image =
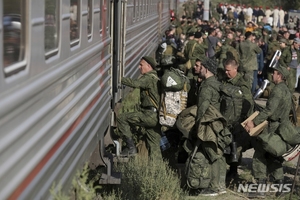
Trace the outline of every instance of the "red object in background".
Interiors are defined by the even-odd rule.
[[[170,10],[170,19],[171,21],[175,20],[175,14],[174,10]]]

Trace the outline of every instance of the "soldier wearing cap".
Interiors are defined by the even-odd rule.
[[[274,135],[278,133],[277,130],[279,126],[293,126],[289,119],[289,114],[291,109],[292,103],[291,98],[291,94],[285,82],[287,76],[289,76],[289,72],[286,67],[281,66],[279,64],[273,69],[272,80],[275,85],[270,94],[265,108],[251,121],[246,122],[245,128],[248,132],[254,127],[266,120],[268,121],[268,127],[265,128],[261,134],[257,136],[257,143],[255,146],[255,152],[253,156],[253,162],[252,166],[254,179],[255,178],[258,184],[265,184],[269,174],[272,181],[277,184],[282,184],[284,176],[282,164],[283,160],[281,157],[277,157],[272,154],[265,149],[262,143],[261,136],[266,135],[264,134]],[[252,197],[264,197],[265,193],[262,191],[257,191],[259,192],[248,194]],[[285,134],[291,134],[286,132],[280,132],[280,135]]]
[[[202,80],[201,84],[198,89],[197,108],[196,122],[195,127],[200,130],[200,123],[209,107],[212,106],[218,111],[220,110],[220,101],[219,103],[220,95],[220,83],[215,76],[217,72],[217,63],[214,59],[206,58],[201,62],[201,67],[199,72],[199,76]],[[211,141],[207,140],[203,140],[200,145],[201,149],[207,157],[212,171],[211,176],[210,182],[208,188],[202,190],[200,194],[202,196],[215,196],[219,194],[226,193],[225,179],[226,169],[226,164],[225,159],[223,155],[223,150],[221,150],[219,146],[215,149],[215,144]],[[211,136],[207,136],[208,139]]]
[[[255,80],[253,80],[257,78],[258,63],[257,60],[257,54],[261,52],[262,51],[260,47],[256,44],[252,42],[253,40],[253,34],[250,32],[246,32],[245,35],[246,39],[245,41],[240,43],[239,48],[239,52],[244,72],[250,77],[251,77],[250,82],[251,86]]]
[[[290,66],[289,66],[292,60],[292,56],[290,48],[288,47],[289,41],[283,38],[282,37],[279,41],[281,50],[281,56],[276,58],[282,67],[285,67],[288,71],[290,70]],[[290,82],[290,77],[286,77],[287,81]],[[294,84],[293,86],[289,86],[287,87],[291,87],[290,89],[290,91],[292,87],[294,87]]]
[[[126,143],[127,148],[122,153],[123,156],[130,155],[135,155],[137,152],[134,142],[133,138],[133,134],[131,130],[131,126],[138,126],[146,128],[146,142],[148,149],[150,157],[156,159],[162,158],[160,148],[160,127],[158,121],[158,106],[160,101],[160,97],[158,85],[159,78],[155,69],[157,65],[155,59],[149,56],[145,56],[140,59],[139,67],[141,74],[141,78],[135,79],[124,77],[121,79],[121,83],[126,86],[133,88],[140,88],[140,108],[137,110],[139,111],[123,113],[117,116],[117,125],[116,134],[122,137]]]

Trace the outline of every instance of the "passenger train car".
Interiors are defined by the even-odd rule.
[[[93,157],[92,165],[97,166],[104,163],[108,167],[106,183],[114,183],[109,166],[110,160],[104,157],[104,148],[109,139],[110,127],[113,120],[113,111],[115,103],[119,101],[125,93],[119,83],[122,76],[135,77],[139,75],[138,65],[141,57],[145,55],[154,55],[160,35],[166,30],[170,22],[170,9],[176,9],[177,1],[173,0],[129,0],[125,1],[111,0],[3,0],[0,3],[0,47],[3,51],[0,55],[0,61],[2,68],[0,75],[0,199],[47,199],[51,198],[49,190],[54,182],[62,186],[65,192],[70,188],[72,179],[76,171],[83,167],[84,163]]]

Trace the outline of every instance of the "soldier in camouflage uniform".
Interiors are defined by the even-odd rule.
[[[264,69],[264,75],[271,83],[272,79],[272,74],[273,70],[269,66],[272,60],[274,55],[277,50],[280,50],[280,46],[277,40],[277,34],[272,34],[269,40],[268,44],[268,48],[266,56],[266,67]]]
[[[279,58],[278,62],[279,62],[281,66],[285,67],[286,69],[290,71],[290,66],[289,66],[292,60],[292,56],[291,51],[289,46],[288,48],[289,41],[283,38],[279,40],[280,45],[281,49],[281,56]],[[291,93],[293,93],[295,85],[295,84],[296,83],[291,80],[290,79],[292,78],[290,74],[288,77],[286,77],[288,85],[289,90],[290,88]],[[291,83],[293,82],[293,85],[288,84]]]
[[[246,39],[245,41],[240,43],[239,48],[239,52],[241,59],[242,66],[245,73],[250,77],[250,81],[251,85],[252,85],[254,77],[254,71],[258,69],[257,54],[261,52],[262,51],[260,47],[256,44],[252,42],[253,38],[253,34],[250,32],[246,32],[245,35]]]
[[[254,146],[254,142],[248,134],[241,130],[239,124],[247,118],[253,113],[254,105],[254,101],[251,92],[251,87],[249,79],[251,79],[247,75],[242,73],[238,71],[239,63],[233,58],[228,58],[224,63],[224,68],[227,78],[223,80],[223,84],[230,84],[239,87],[243,95],[244,100],[242,109],[242,113],[240,119],[234,124],[228,124],[230,130],[233,135],[234,140],[237,144],[238,151],[237,153],[239,157],[239,161],[241,161],[241,153],[253,147]],[[230,168],[227,174],[227,179],[229,180],[237,176],[237,166],[241,163],[227,163],[230,164]]]
[[[136,112],[124,113],[117,117],[117,134],[124,137],[128,149],[122,152],[123,155],[133,155],[137,153],[136,147],[132,138],[133,134],[131,130],[131,126],[139,126],[145,128],[146,134],[146,143],[149,151],[150,157],[155,158],[161,157],[160,146],[159,144],[161,136],[160,135],[160,130],[158,122],[158,107],[160,100],[159,87],[159,79],[156,70],[154,70],[157,64],[154,58],[148,56],[144,56],[141,60],[139,66],[142,75],[139,79],[135,80],[128,78],[123,77],[121,81],[122,84],[133,88],[140,88],[140,106],[139,111]]]
[[[210,104],[218,110],[220,109],[220,104],[219,99],[220,97],[219,92],[219,88],[221,83],[217,80],[215,76],[217,72],[217,63],[213,60],[206,57],[202,64],[200,69],[199,78],[203,79],[198,91],[197,110],[197,114],[196,118],[195,127],[199,127],[200,122],[206,111],[209,108]],[[211,168],[212,174],[210,182],[208,188],[202,190],[199,195],[204,196],[215,196],[219,194],[226,193],[225,182],[226,164],[225,159],[223,156],[223,152],[220,148],[215,149],[210,142],[201,141],[200,145],[205,155],[210,154],[207,158],[209,161]],[[211,159],[214,158],[214,160]]]
[[[290,125],[289,114],[291,109],[292,103],[291,98],[291,94],[285,82],[286,77],[289,75],[289,71],[284,67],[278,64],[274,70],[272,75],[275,85],[270,94],[265,108],[260,112],[258,116],[253,119],[253,121],[247,121],[245,128],[248,132],[255,126],[261,123],[266,120],[268,121],[268,127],[264,129],[262,134],[269,134],[274,133],[278,128],[280,124]],[[282,157],[276,157],[271,154],[264,149],[260,139],[259,141],[260,134],[257,138],[257,145],[255,145],[255,152],[253,156],[253,166],[252,164],[253,174],[254,178],[258,180],[258,183],[265,183],[269,173],[273,179],[275,183],[282,183],[284,177],[282,164],[283,160]],[[263,197],[265,196],[264,192],[258,192],[250,196],[258,196]],[[290,134],[289,132],[284,134]]]
[[[184,7],[185,14],[188,18],[189,17],[193,18],[195,9],[195,5],[193,1],[194,0],[188,0],[188,2],[187,2],[183,5]]]

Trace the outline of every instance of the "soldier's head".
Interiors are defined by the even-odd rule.
[[[197,58],[195,64],[194,69],[194,73],[198,75],[199,73],[200,75],[201,65],[202,65],[201,60],[200,58]]]
[[[144,74],[151,71],[156,68],[157,64],[154,58],[149,56],[144,56],[143,58],[142,56],[140,63],[139,62],[139,67],[141,74]]]
[[[239,66],[237,61],[233,58],[228,58],[224,63],[224,69],[226,74],[229,79],[231,79],[235,77],[236,77],[236,76],[238,72],[238,66]]]
[[[280,46],[281,48],[285,48],[288,42],[285,38],[281,38],[279,41]]]
[[[282,66],[278,63],[277,64],[274,68],[272,76],[272,79],[275,84],[277,84],[283,81],[285,81],[289,74],[289,71],[287,70],[288,69]]]
[[[213,59],[205,57],[202,61],[199,75],[198,76],[202,79],[206,79],[217,74],[217,62]]]
[[[294,38],[293,43],[293,48],[295,49],[299,49],[300,45],[300,39],[298,38]]]
[[[203,41],[202,34],[201,32],[196,32],[194,38],[194,40],[198,41],[200,43]]]
[[[252,32],[248,31],[245,33],[245,39],[248,40],[252,40],[253,36]]]
[[[284,31],[283,33],[283,37],[287,40],[288,40],[290,35],[289,31]]]

